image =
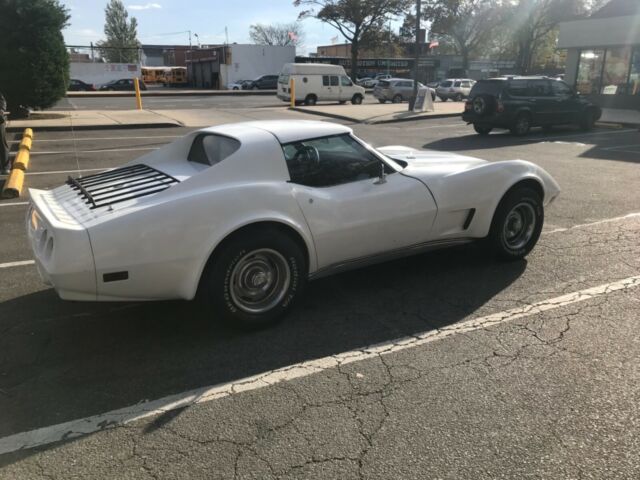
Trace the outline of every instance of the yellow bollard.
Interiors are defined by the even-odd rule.
[[[28,168],[30,157],[29,150],[20,145],[19,150],[13,162],[13,169],[19,169],[25,172]]]
[[[295,89],[295,80],[294,78],[290,78],[289,92],[290,94],[290,108],[295,108],[296,104]]]
[[[137,108],[138,110],[142,110],[142,102],[139,84],[139,80],[136,76],[136,78],[134,78],[134,84],[136,96],[136,102]]]
[[[2,191],[2,198],[15,198],[20,196],[23,187],[24,179],[25,172],[18,168],[13,168],[8,178],[5,183],[4,187]]]
[[[30,128],[26,128],[23,134],[23,138],[26,137],[33,138],[33,130]]]

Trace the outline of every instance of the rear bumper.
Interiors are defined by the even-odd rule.
[[[53,286],[61,298],[68,300],[96,300],[96,279],[94,261],[87,229],[66,217],[56,209],[54,203],[50,197],[52,193],[31,189],[32,204],[27,211],[26,224],[27,234],[37,268],[42,280],[45,284]]]

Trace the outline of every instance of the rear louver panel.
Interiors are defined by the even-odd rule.
[[[179,181],[174,178],[149,166],[140,164],[113,170],[103,173],[74,179],[70,176],[66,183],[84,199],[91,209],[103,207],[149,195],[163,191]]]

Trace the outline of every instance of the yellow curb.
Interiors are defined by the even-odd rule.
[[[12,169],[20,169],[26,171],[28,168],[30,157],[30,152],[32,145],[33,136],[33,132],[31,128],[26,128],[23,134],[23,137],[19,147],[19,150],[14,160]]]
[[[2,198],[15,198],[20,196],[23,187],[24,179],[24,171],[15,167],[11,172],[8,178],[5,183],[4,187],[2,191]]]

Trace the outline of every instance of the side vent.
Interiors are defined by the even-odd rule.
[[[467,230],[469,227],[472,221],[475,214],[476,210],[477,209],[473,208],[471,209],[470,209],[466,219],[463,225],[463,230]]]

